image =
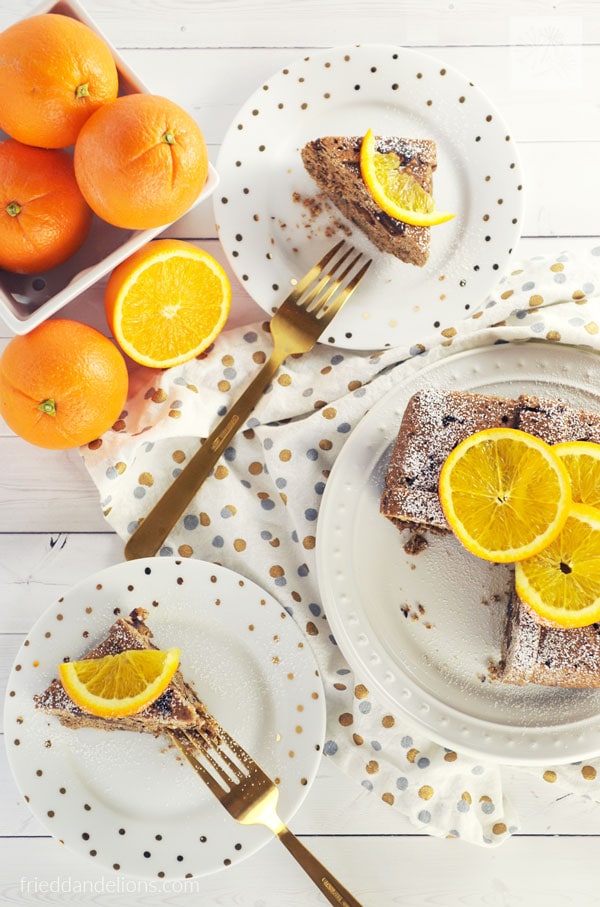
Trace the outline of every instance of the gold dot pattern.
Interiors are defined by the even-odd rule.
[[[245,578],[218,565],[189,560],[183,550],[172,557],[135,561],[126,573],[110,568],[102,574],[102,582],[93,577],[63,598],[52,608],[44,623],[32,628],[8,682],[7,745],[16,751],[25,775],[18,780],[22,790],[35,783],[34,811],[57,837],[65,832],[66,821],[73,846],[88,855],[100,821],[118,799],[119,823],[106,833],[116,837],[93,852],[102,866],[108,855],[118,853],[120,864],[110,864],[133,875],[158,874],[167,868],[171,877],[182,876],[191,877],[190,867],[211,871],[231,859],[230,847],[242,857],[253,840],[241,827],[233,841],[207,829],[205,836],[189,839],[181,852],[179,820],[166,816],[149,826],[134,806],[121,815],[127,780],[112,785],[108,799],[89,789],[84,779],[71,774],[65,782],[65,749],[70,743],[63,737],[59,723],[32,708],[32,689],[41,692],[55,674],[57,662],[82,656],[89,646],[81,638],[102,639],[113,618],[113,610],[129,611],[134,605],[153,610],[151,627],[159,642],[175,613],[178,624],[186,608],[211,610],[210,619],[204,626],[191,619],[189,637],[180,641],[188,667],[190,651],[222,644],[227,635],[237,644],[223,652],[224,663],[234,658],[238,664],[229,681],[237,693],[239,685],[233,675],[245,670],[238,649],[244,646],[261,667],[256,676],[258,699],[252,691],[240,690],[240,704],[250,706],[250,717],[264,719],[262,692],[273,687],[275,694],[266,720],[279,744],[273,756],[282,793],[295,810],[304,797],[320,764],[325,707],[318,665],[299,628],[277,601]],[[95,768],[110,773],[114,766],[112,753],[102,753]],[[271,658],[275,646],[279,655]]]
[[[519,236],[522,204],[522,182],[512,140],[477,88],[457,73],[435,66],[417,74],[413,63],[402,54],[383,49],[382,58],[373,61],[367,48],[356,47],[350,55],[318,51],[279,71],[269,83],[268,90],[261,85],[249,99],[229,131],[221,151],[226,183],[218,214],[220,232],[224,242],[231,247],[233,268],[269,312],[278,306],[291,279],[279,253],[280,245],[297,251],[305,237],[326,238],[350,233],[352,227],[340,221],[332,209],[313,214],[290,181],[290,197],[298,196],[296,216],[277,219],[261,205],[246,183],[248,168],[270,179],[263,151],[269,147],[270,129],[284,136],[308,116],[326,119],[334,106],[352,101],[399,104],[399,97],[409,96],[417,116],[443,110],[459,118],[462,138],[476,159],[472,190],[476,219],[487,219],[489,234],[467,233],[468,253],[455,272],[447,272],[450,309],[456,319],[466,318],[474,299],[478,306],[508,259]],[[358,320],[376,325],[361,342],[370,349],[401,345],[406,332],[407,318],[397,318],[390,332],[390,317],[384,306],[362,305],[344,335],[345,346],[360,345]],[[322,339],[335,347],[343,339],[332,330]],[[289,173],[297,154],[297,148],[289,149]],[[380,340],[376,331],[387,328]],[[469,126],[463,136],[465,115]],[[426,337],[431,331],[419,325]],[[394,287],[395,277],[385,281]]]
[[[475,345],[478,334],[485,344],[528,339],[572,346],[582,343],[597,348],[600,327],[596,302],[600,291],[600,248],[574,256],[568,253],[533,260],[499,276],[496,287],[482,306],[465,312],[464,321],[447,320],[439,305],[428,331],[417,343],[377,352],[350,350],[320,343],[309,355],[289,358],[163,546],[161,554],[222,564],[253,580],[274,596],[296,622],[326,670],[324,679],[329,720],[323,751],[379,797],[429,832],[491,844],[518,828],[518,820],[505,799],[497,769],[462,755],[459,748],[438,746],[408,727],[403,714],[381,703],[378,692],[349,668],[328,623],[316,576],[317,522],[329,475],[354,428],[396,380],[395,365],[417,355],[424,361]],[[100,447],[83,451],[84,460],[98,488],[108,522],[125,538],[188,460],[271,352],[271,340],[266,321],[222,332],[207,356],[147,380],[127,406],[120,432],[105,434]],[[546,784],[579,784],[589,792],[598,781],[593,760],[567,774],[565,769],[541,768],[538,776]],[[494,171],[488,171],[497,187],[482,227],[494,241],[494,222],[509,206],[509,198]],[[435,286],[448,295],[453,274],[435,274]],[[456,95],[465,98],[464,110],[470,105],[468,89]],[[481,123],[482,142],[489,124]],[[421,83],[432,83],[424,72]]]

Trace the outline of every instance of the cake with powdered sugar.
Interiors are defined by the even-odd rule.
[[[304,166],[319,188],[336,207],[365,234],[377,248],[406,262],[422,268],[429,258],[430,228],[411,225],[396,219],[382,210],[372,196],[362,178],[360,166],[360,153],[363,136],[325,136],[310,141],[300,150]],[[383,154],[392,153],[398,157],[399,168],[409,172],[425,191],[432,195],[433,174],[437,166],[436,142],[426,139],[415,139],[387,136],[375,138],[377,151]]]
[[[427,533],[450,533],[438,496],[438,487],[441,468],[454,447],[477,431],[494,427],[511,427],[527,432],[551,444],[572,441],[589,441],[600,444],[600,416],[556,400],[523,394],[516,398],[504,398],[470,392],[424,389],[412,396],[407,405],[392,450],[380,503],[380,512],[401,530],[409,529],[410,537],[404,549],[408,553],[419,553],[426,545],[422,537]],[[596,624],[586,627],[564,629],[544,621],[512,590],[504,623],[500,661],[491,669],[491,678],[504,683],[521,685],[531,683],[557,687],[600,688],[600,626]]]
[[[491,677],[508,684],[523,685],[531,683],[540,685],[579,688],[595,688],[600,686],[600,625],[594,624],[585,627],[565,629],[543,621],[513,590],[508,605],[504,629],[500,662],[492,667]]]
[[[400,529],[429,530],[448,533],[449,528],[438,497],[438,486],[441,469],[450,452],[462,441],[479,430],[492,427],[514,427],[517,419],[517,401],[489,395],[431,389],[424,389],[411,397],[405,410],[392,451],[386,476],[385,489],[381,498],[381,512]]]
[[[542,398],[522,394],[519,399],[519,417],[518,428],[540,438],[550,445],[554,444],[573,441],[588,441],[600,444],[600,418],[597,414],[570,406],[559,400]]]
[[[157,735],[166,730],[178,729],[196,731],[218,740],[219,736],[218,724],[178,670],[164,692],[150,704],[136,714],[117,718],[109,718],[92,715],[76,705],[68,695],[59,679],[55,677],[45,691],[33,697],[36,708],[56,717],[65,726],[73,729],[91,727],[103,730],[126,730],[149,733]],[[151,641],[153,634],[145,622],[149,612],[141,608],[136,608],[127,616],[118,618],[110,628],[105,638],[82,658],[89,659],[118,654],[124,651],[156,648]]]
[[[444,532],[450,531],[439,501],[438,487],[441,468],[454,447],[477,431],[497,427],[516,428],[538,437],[550,444],[568,441],[583,440],[600,443],[600,416],[574,407],[557,400],[524,395],[512,399],[470,392],[433,389],[424,389],[414,394],[408,402],[392,449],[380,504],[381,513],[402,530]]]

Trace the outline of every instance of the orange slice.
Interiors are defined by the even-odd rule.
[[[571,502],[570,484],[566,467],[545,442],[527,433],[509,428],[493,428],[474,433],[455,448],[444,463],[439,479],[439,497],[448,522],[454,533],[468,550],[486,560],[503,563],[518,561],[535,555],[555,539],[567,519]]]
[[[109,326],[120,347],[134,361],[149,367],[164,368],[182,364],[203,352],[214,340],[225,325],[231,302],[231,286],[227,274],[216,260],[203,250],[186,241],[165,239],[151,242],[115,268],[110,277],[105,291],[105,310]]]
[[[573,503],[581,503],[600,508],[600,444],[584,441],[574,441],[553,445],[553,450],[560,458],[566,467],[570,478]]]
[[[363,138],[360,154],[361,175],[371,195],[383,211],[400,221],[416,226],[433,226],[447,221],[455,217],[453,213],[435,210],[435,204],[432,196],[426,192],[410,172],[402,168],[398,155],[393,152],[381,153],[377,151],[375,136],[370,128]]]
[[[573,504],[565,524],[558,536],[542,551],[532,558],[519,562],[515,569],[515,583],[517,594],[542,618],[565,628],[584,627],[600,620],[600,510],[584,504]]]
[[[64,689],[76,705],[93,715],[110,718],[115,718],[135,714],[150,704],[165,691],[178,667],[181,652],[176,648],[171,648],[166,651],[156,650],[130,650],[96,659],[86,659],[60,664],[58,670]]]

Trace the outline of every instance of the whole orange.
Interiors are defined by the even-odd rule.
[[[99,109],[85,124],[77,139],[74,157],[76,177],[84,197],[96,214],[113,225],[129,229],[148,229],[164,225],[178,219],[195,201],[203,187],[208,174],[208,158],[206,145],[201,129],[189,114],[171,100],[159,96],[140,93],[120,97]]]
[[[30,274],[46,270],[63,262],[77,250],[86,238],[92,219],[92,213],[79,190],[75,177],[72,158],[66,151],[35,148],[9,139],[0,144],[0,267],[18,273]]]
[[[118,74],[114,60],[106,43],[88,26],[68,16],[46,13],[25,18],[0,33],[0,126],[9,136],[27,144],[49,148],[59,148],[74,144],[82,125],[97,108],[118,95]]]
[[[112,342],[92,327],[66,318],[45,321],[29,333],[11,338],[0,359],[0,414],[15,433],[32,444],[49,449],[66,449],[80,446],[96,440],[112,426],[121,414],[128,391],[128,375],[124,357]]]

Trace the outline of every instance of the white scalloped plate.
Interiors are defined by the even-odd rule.
[[[222,181],[213,201],[220,239],[235,273],[254,300],[271,314],[298,280],[339,237],[351,233],[352,242],[375,258],[368,274],[321,341],[355,350],[424,343],[479,309],[506,267],[520,234],[523,205],[522,178],[516,147],[504,122],[487,97],[461,73],[423,53],[387,45],[359,45],[314,51],[284,68],[255,91],[234,118],[221,146],[217,166]],[[334,206],[326,206],[319,216],[313,209],[317,188],[304,169],[299,151],[307,141],[325,135],[363,135],[369,127],[377,133],[435,140],[439,163],[434,178],[434,193],[438,207],[458,213],[451,222],[431,228],[431,257],[422,269],[378,251],[359,230],[344,219]]]
[[[560,399],[600,413],[600,358],[597,354],[563,346],[529,342],[498,345],[457,354],[422,368],[414,359],[407,366],[402,380],[363,418],[345,445],[328,480],[318,522],[317,559],[319,582],[327,616],[341,650],[364,683],[420,726],[433,739],[452,748],[504,762],[536,764],[570,762],[600,754],[600,690],[572,690],[531,685],[520,687],[489,681],[488,663],[499,658],[504,611],[512,578],[511,566],[490,564],[472,556],[451,536],[429,538],[428,549],[413,557],[403,551],[404,537],[378,510],[392,444],[409,397],[422,387],[458,389],[509,396],[531,393]]]
[[[80,854],[124,874],[159,879],[196,877],[220,870],[251,855],[274,838],[264,827],[238,825],[165,741],[146,734],[90,729],[71,730],[34,708],[33,695],[42,691],[56,674],[56,665],[66,656],[76,659],[103,639],[119,608],[124,615],[139,606],[151,611],[148,623],[160,648],[178,646],[182,651],[182,670],[220,722],[279,783],[281,815],[288,822],[303,801],[319,768],[325,721],[325,700],[314,656],[295,622],[266,591],[233,571],[203,561],[151,558],[115,565],[87,579],[50,607],[35,625],[20,650],[8,681],[5,714],[5,739],[12,772],[32,811],[49,832]]]

